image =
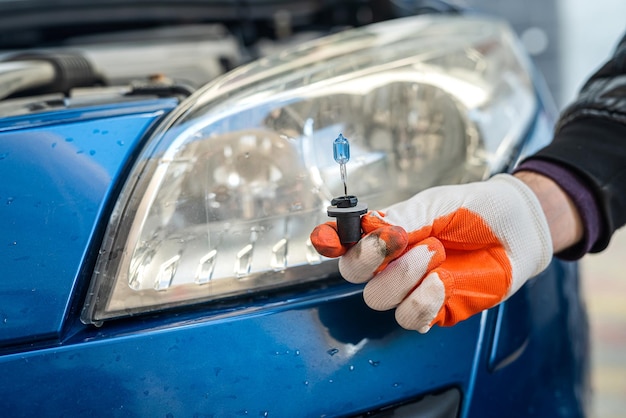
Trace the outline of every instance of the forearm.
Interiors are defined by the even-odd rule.
[[[532,161],[546,163],[563,168],[577,177],[582,186],[580,189],[586,189],[589,195],[580,202],[595,202],[596,214],[585,214],[586,207],[578,205],[583,217],[583,224],[588,224],[597,229],[589,234],[591,245],[585,252],[598,252],[606,248],[614,231],[626,224],[626,101],[624,107],[624,123],[598,116],[577,119],[564,124],[555,135],[554,141],[520,165],[524,166]],[[563,185],[561,175],[556,176],[543,172],[539,172],[554,179],[558,184]],[[616,110],[611,114],[617,118],[619,114]],[[562,187],[566,192],[568,187]],[[595,231],[596,237],[592,236]]]
[[[571,198],[560,188],[558,184],[548,177],[531,171],[518,171],[515,176],[524,182],[535,194],[538,198],[548,223],[552,240],[554,253],[558,253],[576,244],[582,239],[584,232],[583,222],[576,206]]]

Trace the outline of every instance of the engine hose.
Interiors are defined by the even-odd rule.
[[[82,55],[70,53],[39,53],[29,52],[14,55],[0,63],[0,99],[12,96],[23,96],[39,94],[62,93],[68,96],[71,88],[92,86],[104,83],[102,77],[96,72],[90,62]]]

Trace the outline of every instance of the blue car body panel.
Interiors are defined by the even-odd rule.
[[[553,261],[549,268],[527,284],[511,298],[491,311],[485,334],[485,344],[477,359],[475,381],[470,404],[465,406],[468,417],[585,417],[589,403],[589,347],[587,315],[579,295],[578,264],[570,262]]]
[[[0,279],[0,347],[13,343],[58,337],[81,269],[95,229],[98,227],[104,205],[129,158],[148,128],[177,104],[175,100],[168,99],[122,105],[101,106],[2,119],[0,123],[0,178],[4,179],[0,187],[0,219],[3,226],[0,230],[0,263],[3,267]]]
[[[120,185],[147,131],[176,105],[176,101],[164,99],[117,106],[103,106],[5,119],[0,124],[0,173],[5,180],[0,188],[0,234],[2,275],[0,282],[0,405],[7,416],[199,416],[229,417],[250,416],[289,417],[347,416],[374,410],[454,387],[463,395],[459,417],[583,416],[585,403],[587,343],[586,317],[579,301],[576,264],[557,261],[505,303],[448,329],[435,327],[425,335],[400,329],[391,312],[374,312],[365,306],[358,286],[341,283],[271,295],[264,299],[243,301],[240,306],[207,305],[105,322],[101,328],[79,323],[78,316],[106,223]],[[538,133],[538,123],[528,131],[528,142]]]
[[[13,416],[44,415],[51,409],[62,415],[89,416],[204,416],[227,417],[250,416],[303,417],[333,416],[341,411],[367,410],[420,393],[423,388],[468,387],[481,317],[470,320],[455,329],[438,329],[426,335],[399,330],[391,314],[369,314],[359,294],[351,296],[325,301],[317,301],[217,320],[192,322],[125,336],[105,337],[32,352],[10,355],[0,359],[0,367],[6,375],[22,374],[26,364],[29,377],[0,383],[0,393],[23,395],[7,397],[5,405]],[[355,313],[378,319],[375,330],[362,323],[352,330],[349,342],[342,333],[355,322]],[[355,309],[346,320],[346,309]],[[37,391],[28,390],[32,384],[37,384]],[[468,345],[457,344],[459,337]]]

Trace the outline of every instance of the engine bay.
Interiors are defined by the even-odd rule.
[[[61,13],[58,6],[49,10],[42,6],[37,13],[22,11],[29,18],[20,27],[12,25],[22,16],[18,7],[5,6],[0,21],[7,21],[0,33],[0,116],[5,117],[64,108],[115,103],[158,97],[174,97],[181,100],[215,78],[250,61],[275,54],[304,42],[349,28],[410,14],[441,12],[453,12],[446,4],[433,1],[411,2],[411,6],[401,6],[402,2],[352,0],[341,2],[317,2],[267,1],[260,5],[240,1],[226,2],[204,1],[186,2],[187,8],[175,1],[171,8],[176,14],[168,14],[167,2],[154,6],[141,1],[127,2],[89,2],[89,10],[85,10],[84,2],[67,1],[65,14]],[[82,20],[71,20],[71,16],[82,11]]]

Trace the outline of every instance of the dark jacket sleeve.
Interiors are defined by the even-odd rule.
[[[600,214],[600,232],[598,238],[591,248],[591,252],[597,252],[606,248],[614,231],[626,223],[626,35],[618,45],[612,58],[595,73],[584,85],[575,101],[563,111],[555,129],[554,139],[552,143],[534,155],[531,159],[555,163],[575,173],[587,186],[595,198]]]

